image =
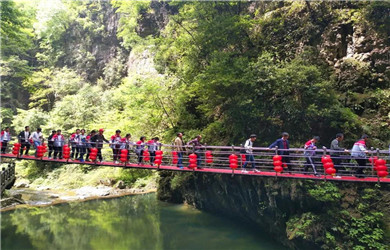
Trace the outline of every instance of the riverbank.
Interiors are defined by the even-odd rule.
[[[102,167],[88,167],[77,165],[65,165],[41,163],[22,161],[16,163],[16,181],[12,189],[6,191],[2,198],[0,211],[6,211],[12,209],[29,206],[48,206],[56,204],[77,201],[83,201],[95,199],[112,198],[135,194],[142,194],[156,192],[157,188],[156,184],[158,175],[156,171]]]
[[[27,188],[15,188],[8,191],[7,197],[1,200],[1,205],[0,212],[2,212],[20,208],[33,207],[43,207],[55,205],[63,203],[85,201],[101,199],[110,199],[124,196],[154,193],[158,190],[156,188],[140,189],[133,188],[127,189],[112,188],[103,186],[93,187],[86,186],[81,188],[67,191],[57,190],[38,190]]]

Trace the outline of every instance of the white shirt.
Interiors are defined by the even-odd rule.
[[[37,133],[39,132],[33,132],[30,137],[30,140],[31,138],[34,142],[36,141],[41,142],[42,133],[41,132]]]

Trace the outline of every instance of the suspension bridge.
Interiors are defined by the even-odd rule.
[[[124,152],[126,155],[117,156],[123,162],[104,161],[99,162],[94,157],[93,161],[82,161],[69,159],[69,153],[64,152],[64,159],[53,159],[45,156],[45,152],[41,152],[38,157],[30,155],[20,155],[18,150],[11,153],[0,154],[0,158],[2,162],[6,161],[25,160],[49,163],[66,164],[76,164],[88,166],[98,166],[171,171],[216,174],[243,175],[257,177],[289,178],[331,181],[390,183],[390,179],[387,171],[389,165],[386,161],[390,160],[389,151],[376,149],[372,149],[367,152],[367,158],[361,158],[367,160],[367,166],[359,166],[356,162],[357,158],[351,157],[348,152],[332,151],[325,148],[314,150],[313,155],[309,156],[304,154],[304,149],[300,148],[293,148],[286,150],[275,148],[254,147],[253,152],[255,168],[250,165],[243,171],[243,165],[248,154],[243,153],[243,147],[231,146],[203,146],[201,150],[194,153],[193,147],[185,147],[186,151],[182,152],[183,167],[177,167],[178,156],[178,152],[174,151],[174,146],[162,144],[156,154],[156,158],[153,163],[145,148],[142,156],[143,160],[141,164],[136,163],[136,154],[131,150]],[[355,174],[359,168],[363,170],[363,174],[359,176]],[[310,165],[307,160],[310,156]],[[288,151],[288,155],[284,154]]]

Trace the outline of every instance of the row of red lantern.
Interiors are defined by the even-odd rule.
[[[328,155],[323,155],[321,161],[323,164],[323,168],[324,166],[325,172],[326,174],[334,176],[336,173],[336,169],[334,168],[334,164],[330,156]]]
[[[283,169],[282,165],[283,165],[282,161],[282,157],[280,155],[277,155],[273,156],[273,163],[275,172],[280,173],[284,170]]]
[[[388,174],[386,163],[387,162],[383,159],[375,159],[374,157],[374,169],[376,172],[378,177],[382,177],[383,178],[387,176]]]
[[[162,164],[163,152],[164,151],[158,150],[155,152],[155,159],[154,163],[158,165],[159,166]]]
[[[14,143],[13,147],[13,151],[11,152],[15,155],[18,155],[19,153],[20,147],[21,149],[21,144],[19,143]]]

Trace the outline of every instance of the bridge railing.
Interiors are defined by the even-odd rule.
[[[324,165],[321,160],[323,155],[329,155],[332,160],[338,176],[343,176],[360,175],[362,170],[365,177],[376,177],[377,173],[374,169],[374,162],[367,159],[376,157],[389,161],[389,151],[370,148],[366,153],[366,157],[352,157],[350,152],[330,150],[324,147],[324,148],[308,151],[302,148],[293,148],[286,150],[284,149],[260,147],[253,147],[252,155],[254,156],[254,164],[257,170],[271,172],[275,171],[273,156],[278,155],[282,155],[283,172],[306,174],[313,174],[326,175]],[[250,154],[247,153],[243,146],[212,146],[206,145],[196,150],[194,147],[185,145],[183,153],[183,167],[189,167],[189,155],[194,153],[201,158],[199,167],[230,169],[231,168],[229,157],[232,153],[238,156],[238,170],[242,170],[246,160],[248,160]],[[164,152],[162,165],[173,165],[173,156],[172,151],[176,150],[175,145],[165,144],[161,144],[159,148]],[[130,156],[132,162],[136,163],[135,145],[131,145]],[[212,163],[206,162],[206,152],[211,152],[212,156]],[[252,162],[247,165],[246,170],[252,171]],[[12,147],[12,143],[8,146]]]

